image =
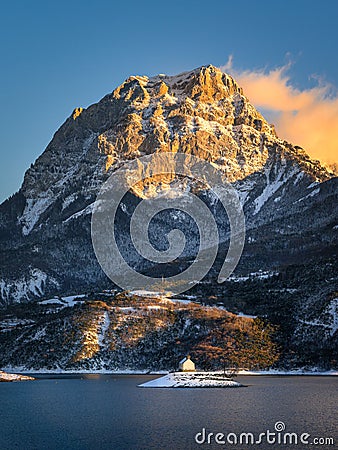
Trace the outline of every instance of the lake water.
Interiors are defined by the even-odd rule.
[[[337,422],[337,377],[285,377],[249,376],[236,378],[248,387],[233,389],[192,389],[138,388],[137,385],[155,377],[153,376],[81,375],[54,376],[48,375],[31,382],[0,383],[0,450],[63,449],[99,450],[104,449],[155,449],[180,450],[204,448],[265,449],[289,449],[294,448],[329,449],[338,448]],[[286,430],[280,434],[281,443],[269,444],[262,438],[262,444],[215,444],[215,433],[223,433],[224,437],[218,436],[219,443],[228,438],[233,442],[242,433],[253,433],[256,441],[260,433],[274,432],[275,422],[283,422]],[[311,435],[304,440],[312,443],[314,438],[335,438],[335,444],[311,445],[301,444],[298,437],[298,445],[283,443],[285,432]],[[194,440],[204,441],[203,427],[206,431],[205,443],[199,444]],[[210,438],[211,444],[206,443],[208,433],[214,433]],[[278,439],[278,432],[274,438],[271,434],[269,440]]]

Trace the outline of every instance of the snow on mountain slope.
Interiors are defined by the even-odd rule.
[[[277,151],[284,151],[286,160],[295,155],[285,147],[284,141],[276,137],[274,130],[242,94],[242,90],[232,78],[210,66],[175,76],[131,77],[100,102],[70,117],[60,129],[46,150],[26,174],[22,190],[26,199],[26,206],[19,220],[23,234],[29,234],[37,224],[48,207],[67,192],[68,197],[85,193],[86,198],[96,194],[101,183],[106,177],[106,173],[116,169],[127,160],[156,151],[175,151],[192,152],[215,163],[229,181],[240,180],[257,171],[265,171],[273,163],[269,157],[272,145],[277,144]],[[306,155],[298,154],[298,158],[322,180],[329,177],[325,169],[314,165]],[[108,111],[102,123],[98,119]]]
[[[159,75],[154,77],[132,76],[100,101],[86,109],[77,108],[56,133],[44,152],[27,171],[20,191],[0,206],[0,249],[3,263],[0,274],[2,285],[0,302],[5,303],[29,299],[45,294],[63,293],[108,283],[93,254],[90,236],[90,220],[93,203],[103,182],[116,170],[132,159],[155,152],[176,151],[193,154],[214,164],[228,181],[234,184],[242,201],[249,231],[273,224],[274,233],[287,222],[290,232],[297,232],[302,226],[291,219],[303,215],[305,224],[314,204],[321,203],[321,209],[331,208],[328,214],[314,216],[318,229],[336,213],[331,207],[335,189],[335,183],[330,173],[317,162],[310,159],[303,149],[293,146],[277,136],[274,129],[245,97],[241,88],[234,79],[211,65],[173,76]],[[195,231],[180,217],[172,217],[158,223],[160,239],[178,221],[185,227],[191,244],[188,253],[193,254],[196,243]],[[129,202],[124,202],[124,220],[129,219],[135,199],[131,197]],[[206,198],[212,213],[219,215],[217,205],[207,191]],[[223,240],[227,235],[226,220],[220,216],[218,220]],[[130,261],[142,268],[142,263],[127,247]],[[46,278],[38,286],[33,270],[46,274]],[[132,195],[142,197],[146,195],[146,188],[141,185]],[[171,179],[162,180],[163,186],[175,184],[178,177],[174,173]],[[181,180],[183,188],[191,183],[190,179]],[[314,182],[315,189],[308,191]]]
[[[45,291],[45,287],[48,276],[47,274],[39,269],[30,269],[27,277],[24,275],[17,279],[8,280],[0,279],[0,291],[2,298],[11,298],[14,302],[18,302],[22,300],[28,300],[33,297],[41,297]],[[53,284],[54,288],[58,288],[58,282],[53,278],[49,276],[49,283]]]

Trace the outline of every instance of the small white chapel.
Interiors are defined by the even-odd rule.
[[[179,371],[188,372],[194,372],[196,371],[194,362],[190,359],[190,355],[187,355],[186,357],[182,359],[179,363]]]

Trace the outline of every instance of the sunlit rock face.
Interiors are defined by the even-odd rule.
[[[0,206],[0,245],[2,264],[0,279],[0,301],[4,304],[29,300],[54,293],[88,289],[108,283],[94,256],[90,235],[90,220],[93,204],[103,182],[128,161],[156,152],[181,152],[199,157],[213,164],[238,191],[246,216],[248,239],[243,264],[250,258],[250,264],[258,269],[264,260],[266,265],[285,263],[292,252],[296,255],[301,248],[314,254],[335,244],[334,230],[336,179],[317,161],[312,161],[302,148],[296,147],[277,136],[274,129],[252,105],[234,79],[213,66],[206,66],[175,76],[159,75],[154,77],[132,76],[97,103],[85,109],[77,108],[55,134],[47,148],[27,171],[20,191]],[[120,215],[122,227],[120,239],[124,243],[130,262],[141,269],[149,268],[131,249],[127,234],[128,220],[139,199],[157,195],[163,190],[175,187],[178,191],[193,190],[202,196],[216,217],[222,239],[226,240],[227,232],[226,220],[207,188],[174,174],[151,178],[135,186]],[[158,248],[163,249],[166,245],[166,235],[172,228],[178,227],[186,233],[189,244],[183,256],[187,259],[194,254],[198,240],[195,224],[185,217],[179,218],[174,210],[153,223],[153,231]],[[278,242],[283,254],[275,253],[269,258],[261,258]]]

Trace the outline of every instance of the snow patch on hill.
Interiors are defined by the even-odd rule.
[[[101,328],[98,333],[98,343],[100,347],[103,347],[104,345],[105,337],[106,333],[109,328],[110,322],[109,315],[107,311],[105,311],[101,319]]]
[[[44,293],[47,281],[55,286],[59,286],[56,280],[51,277],[48,277],[46,273],[39,269],[35,268],[30,270],[28,276],[22,276],[18,280],[10,281],[0,280],[0,290],[2,298],[11,299],[15,302],[19,302],[23,299],[29,300],[32,295],[36,297],[41,297]]]
[[[43,300],[39,303],[42,305],[55,305],[63,307],[72,307],[77,304],[82,303],[84,302],[80,300],[77,300],[86,296],[86,294],[77,294],[79,295],[75,295],[64,297],[60,297]]]
[[[38,221],[42,213],[54,202],[54,198],[50,196],[45,197],[41,197],[36,200],[32,199],[27,199],[25,208],[21,218],[19,222],[23,225],[22,230],[23,235],[26,236],[31,232],[35,225]]]
[[[284,167],[282,166],[279,171],[275,180],[270,182],[270,174],[272,166],[266,166],[264,170],[266,179],[266,185],[262,193],[256,198],[254,202],[255,208],[253,214],[256,215],[261,209],[268,200],[271,197],[280,189],[282,185],[286,183],[289,180],[297,173],[299,169],[297,167],[292,170],[288,173],[286,172]]]
[[[254,272],[247,274],[249,275],[241,276],[237,276],[233,274],[226,280],[238,283],[236,282],[243,282],[247,281],[251,279],[257,279],[262,280],[270,278],[278,275],[278,272],[274,271],[265,271],[259,270],[258,272]]]
[[[66,223],[71,220],[76,219],[81,216],[91,214],[94,208],[94,202],[83,209],[75,213],[69,217],[65,220],[62,222]]]
[[[295,203],[297,203],[303,201],[308,198],[312,197],[320,193],[320,188],[317,188],[312,191],[312,192],[296,201]]]

